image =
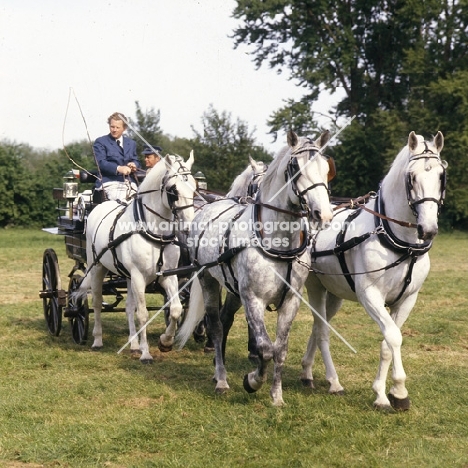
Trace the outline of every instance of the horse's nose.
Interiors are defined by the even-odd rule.
[[[438,231],[437,227],[431,230],[425,230],[423,226],[420,224],[418,224],[417,229],[419,239],[423,240],[424,241],[429,241],[433,239],[434,239],[438,232]]]
[[[316,219],[320,220],[323,222],[329,222],[331,221],[333,217],[333,213],[331,211],[327,206],[326,209],[318,210],[316,210],[313,214],[317,216]]]
[[[313,219],[316,220],[321,220],[321,210],[317,209],[313,211]]]

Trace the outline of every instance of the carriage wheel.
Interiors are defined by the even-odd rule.
[[[73,298],[72,293],[78,290],[84,276],[76,271],[70,279],[68,293],[68,307],[65,315],[69,318],[70,325],[73,339],[76,344],[83,345],[86,343],[88,337],[89,321],[89,310],[87,298],[83,299]]]
[[[43,302],[44,317],[50,334],[57,337],[60,333],[62,321],[62,311],[64,296],[64,292],[61,288],[61,284],[59,268],[56,254],[53,249],[46,249],[43,256],[43,264],[42,287],[41,295]]]

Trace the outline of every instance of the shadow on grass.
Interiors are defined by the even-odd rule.
[[[55,349],[66,353],[95,354],[105,358],[108,363],[128,373],[130,378],[136,375],[145,380],[165,385],[177,392],[191,391],[205,398],[223,398],[231,404],[250,405],[260,403],[270,405],[269,394],[273,370],[273,363],[269,364],[267,381],[257,393],[249,394],[242,388],[244,375],[254,370],[255,366],[247,358],[247,336],[233,339],[227,346],[226,366],[230,390],[224,395],[215,395],[215,384],[212,379],[214,372],[213,353],[203,353],[204,343],[197,343],[191,338],[183,349],[164,353],[160,352],[157,345],[160,334],[164,332],[163,318],[159,321],[154,320],[148,333],[148,339],[154,360],[152,364],[141,364],[138,358],[130,353],[129,347],[117,354],[128,340],[128,328],[125,313],[103,313],[103,348],[97,352],[90,349],[93,341],[92,330],[94,323],[92,313],[90,317],[89,338],[85,346],[73,343],[68,319],[63,320],[61,334],[57,337],[49,335],[43,315],[35,317],[20,317],[9,315],[5,317],[8,327],[14,328],[21,335],[30,335],[30,346],[40,349]],[[359,389],[349,389],[343,397],[328,395],[329,384],[319,372],[315,375],[315,390],[305,388],[299,378],[301,371],[300,362],[293,362],[288,355],[283,373],[283,384],[284,398],[286,402],[305,398],[317,405],[318,398],[328,401],[341,401],[359,411],[372,409],[372,396],[365,381],[361,382]]]

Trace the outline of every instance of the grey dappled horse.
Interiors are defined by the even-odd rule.
[[[329,161],[319,152],[329,139],[329,132],[324,133],[315,142],[306,137],[299,137],[293,132],[288,132],[288,145],[268,167],[254,203],[245,206],[230,200],[221,200],[204,206],[197,214],[192,223],[188,239],[192,260],[200,266],[199,277],[193,281],[188,314],[177,335],[177,340],[183,346],[206,311],[208,318],[208,333],[212,337],[215,349],[215,370],[216,392],[225,392],[229,387],[222,355],[222,328],[219,316],[220,291],[223,285],[232,293],[239,296],[246,312],[248,323],[255,335],[259,356],[257,369],[245,377],[244,386],[247,391],[254,392],[261,388],[267,377],[267,368],[270,361],[274,362],[273,382],[270,392],[274,405],[283,405],[281,377],[282,369],[286,356],[289,331],[299,306],[303,285],[308,275],[309,258],[306,250],[308,243],[308,220],[317,222],[330,221],[332,216],[328,194]],[[276,339],[273,343],[265,329],[264,314],[266,307],[273,304],[278,308]]]

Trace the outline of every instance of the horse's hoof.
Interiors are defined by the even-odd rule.
[[[132,357],[135,357],[141,355],[141,351],[138,349],[134,349],[130,350],[130,353]]]
[[[153,359],[140,359],[140,363],[145,365],[152,364],[153,364]]]
[[[406,411],[410,409],[410,401],[409,397],[404,398],[400,399],[394,396],[393,394],[389,393],[387,396],[393,409],[397,411]]]
[[[167,346],[162,343],[160,339],[158,342],[158,349],[162,352],[164,353],[172,351],[172,345]]]
[[[303,378],[301,378],[301,381],[304,387],[311,389],[315,389],[315,385],[314,384],[313,379]]]
[[[247,373],[244,377],[243,382],[243,386],[245,390],[249,393],[254,393],[257,391],[251,387],[249,383],[248,375]]]
[[[378,410],[379,412],[393,414],[391,413],[395,413],[395,411],[392,407],[391,405],[385,404],[376,404],[374,401],[373,407],[374,405],[374,409]]]
[[[101,346],[92,346],[91,349],[92,351],[97,352],[101,351],[103,347]]]
[[[195,343],[204,343],[206,338],[204,334],[200,334],[194,333],[193,335]]]
[[[282,398],[277,400],[272,401],[272,406],[280,408],[286,406],[284,401]]]
[[[215,389],[215,393],[219,395],[222,395],[228,392],[229,388],[220,388],[216,387]]]
[[[214,347],[205,346],[204,349],[204,353],[209,354],[209,353],[213,353],[215,351]]]
[[[344,390],[340,390],[338,391],[334,391],[330,392],[329,391],[330,395],[339,396],[343,396],[345,395],[345,391]]]

